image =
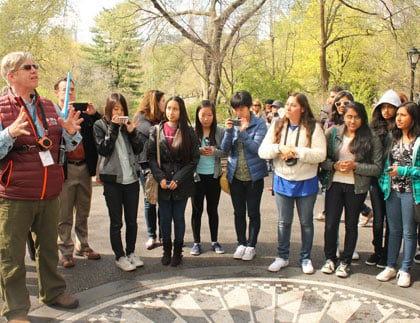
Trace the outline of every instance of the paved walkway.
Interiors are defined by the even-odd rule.
[[[233,213],[229,196],[223,193],[219,207],[220,215],[219,240],[227,252],[219,256],[210,250],[209,233],[206,216],[203,216],[202,227],[203,255],[193,256],[189,254],[192,243],[189,204],[186,213],[186,232],[183,264],[177,268],[165,267],[160,264],[161,247],[148,251],[144,248],[145,234],[143,207],[139,208],[139,229],[136,253],[144,260],[145,266],[129,273],[123,272],[115,266],[108,236],[108,217],[101,186],[95,186],[90,221],[90,245],[102,254],[102,259],[98,261],[76,258],[76,267],[69,269],[59,268],[68,285],[68,291],[79,298],[81,306],[77,310],[63,311],[39,305],[37,298],[36,274],[33,261],[27,260],[28,284],[33,306],[29,318],[34,322],[248,322],[345,322],[349,321],[366,322],[420,322],[420,265],[415,264],[412,271],[413,285],[406,289],[398,287],[395,280],[385,283],[378,282],[374,277],[380,270],[375,267],[365,266],[364,261],[372,251],[371,240],[371,227],[360,228],[357,250],[362,258],[352,264],[352,275],[346,279],[323,274],[319,269],[324,262],[323,249],[323,222],[315,222],[315,236],[312,257],[316,272],[312,275],[303,274],[299,264],[300,230],[297,220],[294,225],[291,242],[290,266],[277,273],[268,272],[267,267],[276,255],[277,237],[276,227],[277,219],[275,201],[268,190],[264,192],[262,203],[262,224],[257,247],[257,256],[251,263],[232,259],[236,244],[233,222]],[[324,206],[320,195],[314,213],[318,213]],[[342,227],[340,237],[344,237]]]

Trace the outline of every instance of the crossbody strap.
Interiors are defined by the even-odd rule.
[[[334,143],[336,135],[337,129],[335,125],[332,130],[332,136],[331,145],[330,149],[333,154],[334,144]]]
[[[159,169],[161,167],[160,162],[160,142],[159,144],[160,132],[159,125],[154,126],[156,127],[156,140],[157,156],[157,161]]]

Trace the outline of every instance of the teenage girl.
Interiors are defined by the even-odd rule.
[[[200,159],[197,166],[195,188],[195,192],[192,198],[192,213],[191,222],[194,239],[194,244],[190,252],[193,255],[200,255],[202,251],[201,248],[201,241],[200,232],[204,198],[206,198],[207,211],[213,251],[219,254],[223,254],[224,250],[218,242],[218,226],[219,222],[218,207],[220,197],[221,189],[219,180],[222,172],[221,165],[221,158],[227,155],[220,148],[224,133],[224,129],[217,125],[215,105],[207,100],[203,100],[196,109],[196,123],[195,130],[197,137],[201,143],[200,150]]]

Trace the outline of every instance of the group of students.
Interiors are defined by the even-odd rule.
[[[375,251],[365,262],[369,265],[378,265],[383,258],[386,265],[384,270],[375,277],[380,281],[387,281],[397,276],[397,284],[402,287],[409,287],[411,283],[410,270],[415,255],[417,240],[417,225],[415,221],[414,205],[418,203],[420,196],[416,189],[419,179],[418,159],[417,155],[420,131],[419,106],[413,102],[402,102],[396,92],[388,90],[375,106],[370,127],[365,107],[360,102],[355,102],[351,93],[347,91],[340,91],[334,99],[331,119],[327,122],[326,141],[321,128],[314,118],[306,97],[301,94],[291,94],[286,102],[285,116],[269,129],[259,151],[261,158],[273,159],[274,171],[273,189],[275,193],[279,213],[278,234],[278,256],[269,267],[269,271],[277,271],[289,264],[290,232],[293,215],[293,207],[296,202],[302,233],[301,261],[303,273],[311,274],[314,270],[310,258],[313,236],[313,208],[318,187],[317,179],[318,163],[323,170],[327,171],[326,180],[324,250],[326,261],[320,270],[328,275],[335,272],[338,277],[348,277],[358,235],[359,214],[363,206],[366,195],[370,191],[374,214],[373,239]],[[338,231],[343,208],[345,212],[345,228],[344,249],[340,253],[338,249]],[[397,274],[397,261],[402,241],[404,241],[402,264]],[[383,233],[387,226],[385,240]]]
[[[105,109],[105,121],[98,121],[94,128],[99,155],[107,156],[102,161],[109,169],[102,172],[98,167],[99,176],[104,183],[104,192],[111,219],[111,240],[118,266],[124,270],[134,270],[136,265],[126,255],[133,254],[137,227],[133,220],[137,211],[139,185],[136,180],[136,167],[141,166],[140,181],[144,187],[146,173],[151,172],[159,185],[158,208],[145,200],[145,212],[149,238],[146,247],[150,249],[157,245],[157,227],[163,247],[162,264],[176,266],[181,264],[185,230],[185,210],[189,196],[192,202],[191,224],[194,238],[191,254],[198,255],[202,253],[200,233],[204,199],[206,199],[213,252],[225,253],[218,241],[218,206],[220,195],[221,158],[227,157],[227,178],[229,182],[238,245],[233,255],[234,259],[251,260],[256,256],[256,246],[261,223],[260,204],[264,186],[264,179],[268,174],[266,160],[272,160],[274,169],[272,186],[278,211],[278,256],[267,269],[274,272],[289,265],[291,229],[295,204],[300,221],[302,241],[300,257],[303,273],[310,274],[314,272],[311,256],[314,231],[313,211],[319,188],[319,170],[324,170],[326,179],[324,251],[326,260],[321,271],[327,274],[335,273],[338,277],[348,277],[358,235],[359,214],[369,191],[374,212],[373,241],[375,251],[365,263],[375,265],[385,258],[386,267],[376,278],[382,282],[398,276],[398,286],[407,287],[411,284],[410,271],[417,246],[417,227],[414,217],[414,204],[420,201],[420,193],[415,192],[420,178],[417,155],[420,126],[418,106],[412,102],[402,102],[396,92],[389,90],[375,105],[370,126],[364,105],[355,101],[351,92],[343,90],[334,99],[331,116],[325,130],[314,116],[307,98],[303,93],[290,93],[284,108],[284,116],[275,120],[268,129],[265,121],[254,114],[251,108],[255,102],[247,91],[239,91],[233,94],[230,103],[236,116],[226,120],[224,128],[217,124],[215,106],[207,100],[202,101],[196,109],[195,128],[191,127],[184,101],[176,96],[165,101],[163,92],[151,91],[146,94],[133,122],[121,123],[116,115],[129,115],[125,103],[120,105],[122,96],[114,97],[116,103]],[[345,214],[345,235],[343,252],[338,251],[338,232],[343,209]],[[121,205],[123,205],[127,229],[127,246],[124,254],[121,242]],[[400,270],[396,272],[398,253],[404,239],[403,261]],[[110,174],[116,179],[117,187],[106,182]],[[116,129],[120,129],[123,139],[114,136]],[[111,155],[119,161],[114,165],[110,165]],[[136,154],[140,154],[140,163],[134,159]],[[114,153],[110,153],[115,145],[118,149]],[[172,222],[175,236],[172,242]]]

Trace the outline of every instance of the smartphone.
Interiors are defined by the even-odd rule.
[[[87,109],[88,103],[86,102],[73,102],[72,105],[76,112],[77,111],[86,111]]]
[[[236,119],[232,119],[232,122],[233,126],[241,126],[241,120]]]
[[[126,124],[128,121],[128,116],[119,116],[118,119],[122,122],[120,123]]]
[[[384,171],[387,173],[393,171],[393,168],[391,167],[388,168]]]

